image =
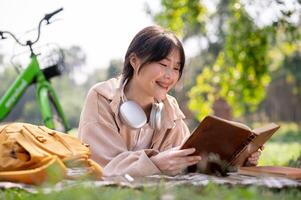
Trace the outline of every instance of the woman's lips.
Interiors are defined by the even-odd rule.
[[[156,81],[156,82],[158,85],[166,90],[168,89],[170,84],[168,84]]]

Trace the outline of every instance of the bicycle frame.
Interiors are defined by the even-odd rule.
[[[34,82],[36,82],[36,97],[39,104],[40,111],[41,111],[44,124],[49,128],[54,129],[55,127],[52,117],[53,115],[49,99],[50,97],[58,113],[62,120],[66,132],[71,129],[68,123],[56,93],[51,85],[44,75],[40,68],[36,55],[32,53],[31,57],[31,61],[27,68],[19,75],[15,81],[4,95],[0,100],[0,122],[5,118],[15,105],[28,87],[28,86]]]

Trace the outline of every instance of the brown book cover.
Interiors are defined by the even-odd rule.
[[[192,147],[196,149],[195,155],[201,155],[202,159],[198,165],[198,170],[205,173],[222,173],[228,171],[232,171],[236,169],[236,167],[243,166],[250,155],[261,147],[275,132],[279,127],[276,123],[271,123],[259,128],[253,130],[243,124],[236,122],[227,120],[214,116],[207,116],[192,133],[187,139],[182,146],[181,149],[191,148]]]
[[[238,173],[240,174],[254,176],[272,176],[288,178],[292,179],[301,180],[301,169],[299,168],[288,167],[280,166],[258,166],[254,167],[239,167],[238,169]]]

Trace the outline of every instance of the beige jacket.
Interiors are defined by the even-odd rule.
[[[183,141],[190,133],[183,120],[185,117],[179,108],[176,99],[168,95],[165,101],[163,101],[164,105],[163,125],[160,131],[155,131],[150,127],[148,123],[141,128],[136,130],[130,128],[119,119],[119,107],[121,103],[120,86],[120,79],[114,78],[107,81],[96,84],[89,91],[81,114],[79,126],[79,138],[85,143],[89,144],[92,152],[92,159],[99,163],[104,169],[104,175],[109,176],[122,175],[127,173],[133,176],[143,176],[162,173],[160,171],[150,159],[150,157],[170,148],[180,145]]]

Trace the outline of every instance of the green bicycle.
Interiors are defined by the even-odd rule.
[[[5,35],[9,35],[20,45],[29,47],[31,53],[30,56],[30,62],[28,66],[21,72],[17,78],[4,95],[0,100],[0,121],[4,120],[4,119],[16,104],[30,84],[35,84],[36,88],[36,97],[43,120],[44,124],[49,128],[54,129],[58,129],[58,121],[63,128],[66,133],[70,128],[69,124],[66,118],[59,100],[57,95],[50,82],[50,79],[61,74],[61,67],[60,63],[55,64],[44,69],[41,69],[37,57],[32,48],[35,43],[37,43],[40,38],[41,28],[42,22],[46,21],[46,24],[50,24],[50,18],[56,14],[63,10],[63,7],[53,12],[45,15],[40,21],[38,27],[38,33],[37,38],[33,41],[29,40],[24,43],[20,42],[14,34],[8,31],[0,31],[0,39],[6,39]]]

